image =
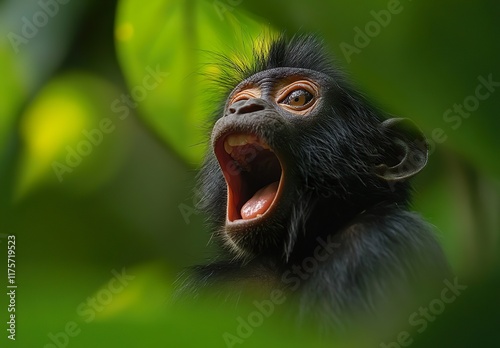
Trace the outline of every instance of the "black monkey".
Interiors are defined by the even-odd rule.
[[[211,135],[211,146],[200,174],[200,208],[207,214],[221,248],[220,256],[208,265],[194,267],[191,278],[183,286],[184,290],[199,293],[206,287],[237,293],[248,287],[278,288],[296,299],[297,309],[301,316],[314,316],[327,326],[343,325],[353,313],[378,315],[380,307],[407,296],[428,280],[441,282],[448,269],[444,256],[429,226],[417,215],[408,211],[411,190],[408,179],[420,171],[427,163],[427,148],[424,136],[409,120],[398,118],[387,119],[347,82],[343,75],[324,51],[322,42],[313,36],[303,35],[288,39],[282,36],[273,40],[267,48],[255,53],[254,62],[245,66],[239,61],[225,60],[223,82],[229,87],[224,104],[217,112]]]

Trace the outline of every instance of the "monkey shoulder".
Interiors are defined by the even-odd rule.
[[[303,279],[295,289],[300,305],[300,311],[306,318],[308,313],[321,318],[320,322],[335,326],[345,324],[353,313],[369,314],[379,318],[392,310],[418,302],[424,293],[431,293],[450,272],[443,253],[435,237],[431,226],[417,214],[403,210],[388,207],[362,213],[347,226],[325,239],[328,255],[322,262],[303,261],[302,268],[308,263],[317,265],[307,278]]]
[[[432,227],[417,214],[395,207],[378,208],[364,212],[353,220],[346,226],[328,237],[326,245],[332,247],[326,260],[314,276],[330,284],[354,288],[374,286],[383,281],[395,280],[408,282],[415,279],[430,278],[434,273],[439,275],[448,273],[448,266],[445,258]]]

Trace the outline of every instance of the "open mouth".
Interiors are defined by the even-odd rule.
[[[246,221],[259,219],[272,211],[280,194],[282,185],[282,167],[279,159],[267,143],[254,134],[231,133],[219,138],[215,145],[215,153],[220,165],[227,184],[228,193],[227,208],[227,218],[228,222]]]

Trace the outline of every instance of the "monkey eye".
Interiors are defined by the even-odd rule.
[[[316,103],[318,100],[319,90],[320,92],[319,86],[315,83],[309,80],[303,79],[291,83],[277,92],[276,100],[279,105],[290,111],[300,115],[307,115]]]
[[[294,108],[300,109],[305,106],[306,106],[312,101],[313,97],[313,95],[308,91],[304,89],[299,89],[293,91],[287,95],[285,97],[281,102],[280,100],[280,104],[285,104],[290,106]]]

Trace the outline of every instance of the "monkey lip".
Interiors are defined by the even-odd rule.
[[[275,203],[280,194],[282,186],[282,167],[279,158],[266,142],[254,134],[236,133],[231,133],[221,136],[215,143],[214,150],[227,184],[227,223],[258,221],[272,211]]]

